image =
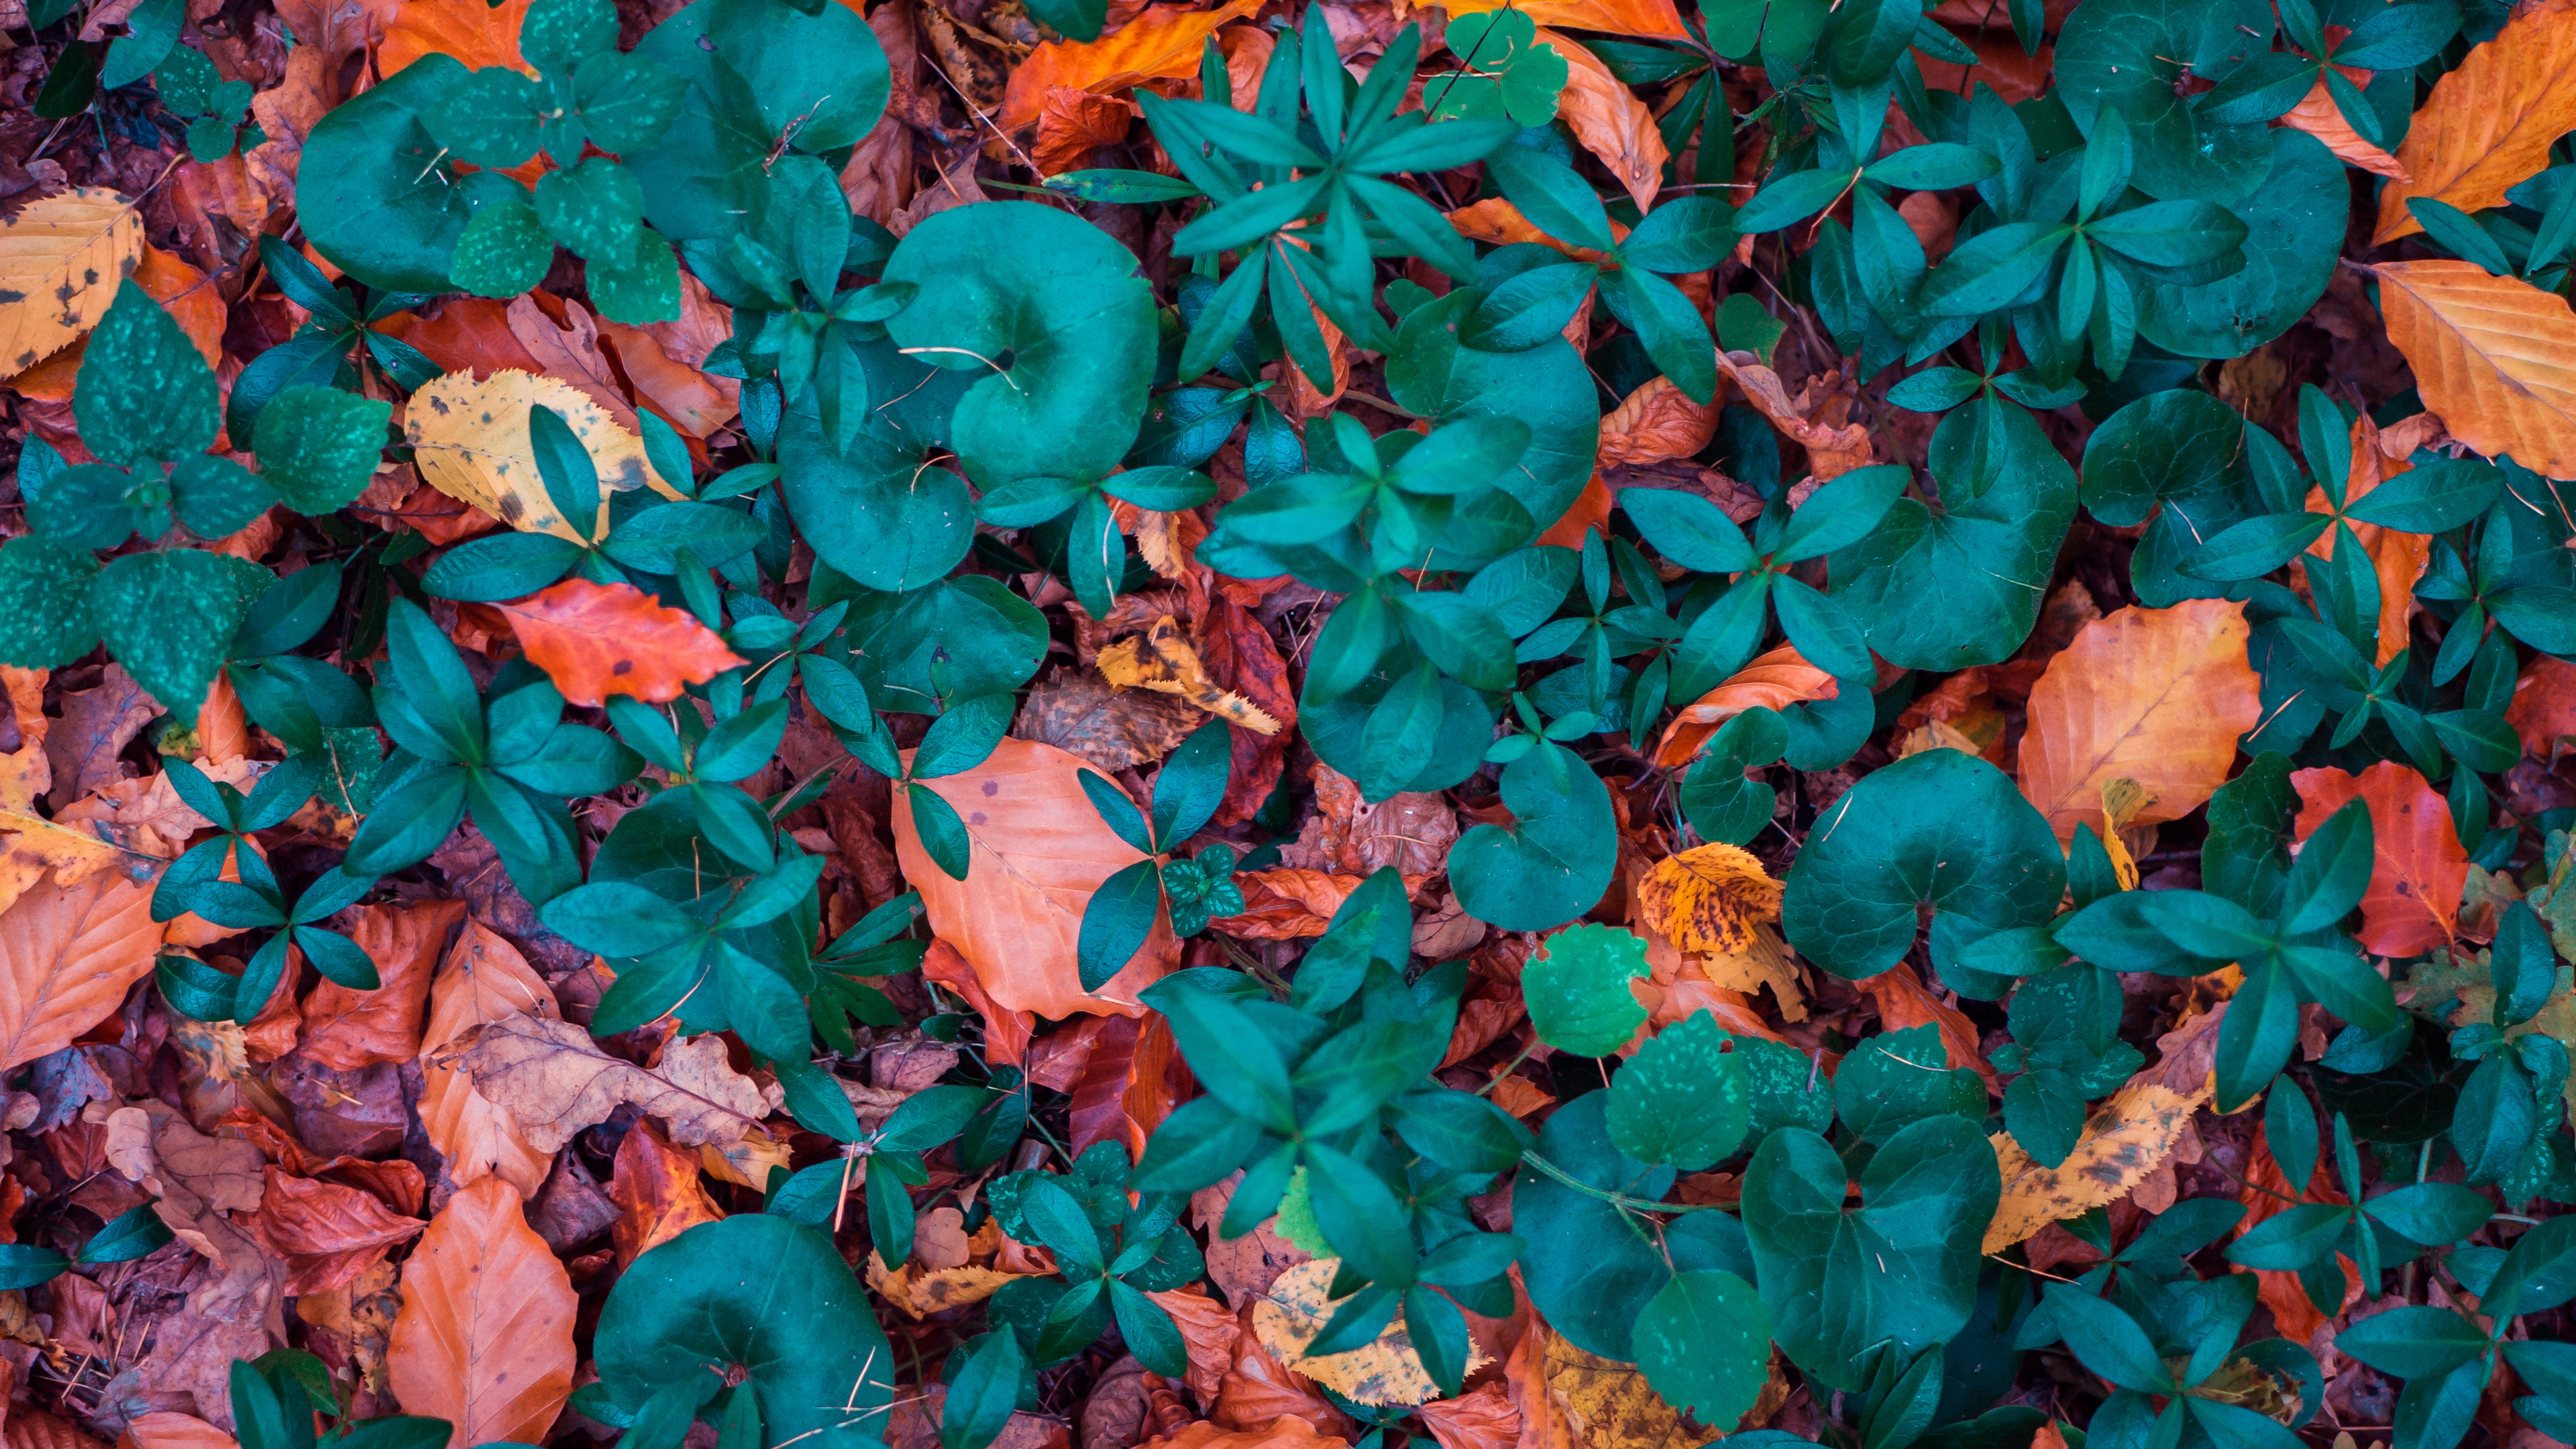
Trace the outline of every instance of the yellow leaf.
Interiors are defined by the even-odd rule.
[[[1711,952],[1700,957],[1700,974],[1714,986],[1751,995],[1767,986],[1772,989],[1785,1021],[1796,1023],[1807,1019],[1803,975],[1775,927],[1764,923],[1753,928],[1750,945],[1740,952]]]
[[[2495,37],[2471,49],[2458,67],[2439,79],[2424,107],[2413,118],[2394,160],[2411,176],[2382,190],[2374,247],[2422,230],[2405,204],[2414,197],[2434,198],[2472,213],[2502,203],[2507,189],[2547,167],[2550,145],[2576,126],[2576,0],[2546,0],[2520,9]]]
[[[2576,477],[2576,317],[2565,298],[2516,279],[2492,276],[2472,263],[2444,259],[2380,264],[2373,269],[2381,284],[2380,303],[2390,339],[2411,365],[2425,404],[2443,419],[2453,437],[2486,456],[2508,454],[2549,478]]]
[[[939,1312],[983,1301],[1015,1278],[1026,1276],[984,1267],[964,1266],[933,1270],[911,1262],[896,1270],[887,1271],[873,1251],[865,1257],[868,1285],[915,1320]]]
[[[2003,1193],[1982,1244],[1989,1255],[2030,1237],[2048,1225],[2110,1203],[2125,1195],[2166,1160],[2197,1107],[2211,1095],[2207,1083],[2188,1095],[2156,1082],[2132,1079],[2096,1112],[2070,1155],[2054,1169],[2037,1165],[2006,1132],[1991,1137],[2003,1178]]]
[[[1512,1354],[1507,1376],[1537,1434],[1534,1442],[1552,1449],[1659,1449],[1705,1442],[1711,1435],[1690,1432],[1679,1414],[1656,1394],[1636,1365],[1596,1356],[1573,1345],[1541,1323],[1535,1323]]]
[[[504,368],[478,384],[470,371],[444,374],[413,394],[405,411],[405,431],[423,478],[439,490],[522,531],[546,533],[580,543],[587,540],[551,503],[535,464],[528,424],[531,406],[543,405],[559,413],[593,457],[603,490],[625,491],[645,485],[671,499],[683,496],[651,469],[639,438],[618,425],[582,391],[558,379]],[[586,521],[591,539],[606,531],[607,503],[604,491],[598,518]]]
[[[1753,949],[1757,924],[1778,921],[1783,886],[1770,878],[1760,860],[1739,847],[1721,842],[1697,846],[1659,862],[1639,886],[1639,905],[1682,952],[1739,954]]]
[[[1309,1358],[1304,1351],[1332,1318],[1333,1308],[1326,1295],[1340,1264],[1337,1259],[1325,1258],[1293,1266],[1274,1281],[1268,1295],[1254,1303],[1254,1325],[1262,1344],[1293,1371],[1358,1403],[1381,1407],[1420,1405],[1440,1396],[1410,1342],[1400,1315],[1370,1345],[1348,1352]],[[1467,1366],[1470,1374],[1491,1360],[1473,1348]]]
[[[2105,784],[2124,777],[2153,796],[2130,823],[2155,824],[2176,819],[2205,802],[2227,776],[2241,735],[2260,719],[2259,681],[2248,662],[2244,605],[2220,600],[2189,600],[2169,610],[2125,609],[2086,625],[2069,646],[2053,658],[2031,693],[2018,770],[2023,793],[2049,820],[2061,842],[2071,840],[2078,824],[2099,820]]]
[[[1263,735],[1277,734],[1281,723],[1241,695],[1219,688],[1209,677],[1193,646],[1183,637],[1173,616],[1163,615],[1143,638],[1121,641],[1102,650],[1096,662],[1103,677],[1116,689],[1139,687],[1183,697],[1207,713]]]
[[[124,277],[143,255],[143,225],[133,202],[106,188],[81,188],[33,201],[0,227],[0,377],[13,377],[98,326]]]

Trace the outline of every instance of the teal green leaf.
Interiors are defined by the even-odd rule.
[[[1542,947],[1545,953],[1525,965],[1521,984],[1533,1026],[1542,1041],[1559,1050],[1580,1057],[1606,1057],[1626,1045],[1647,1019],[1647,1010],[1632,991],[1630,982],[1649,977],[1644,939],[1617,927],[1588,924],[1573,927],[1547,938]]]
[[[204,451],[215,439],[220,425],[217,381],[193,342],[152,296],[130,278],[120,283],[114,300],[88,341],[72,394],[72,412],[82,440],[101,461],[120,466],[176,461]]]
[[[1696,1173],[1734,1153],[1751,1122],[1751,1099],[1740,1057],[1727,1051],[1731,1038],[1705,1008],[1655,1034],[1622,1068],[1612,1083],[1606,1117],[1610,1139],[1628,1156]]]
[[[267,570],[244,560],[201,550],[181,549],[129,555],[108,562],[89,591],[93,617],[109,650],[138,683],[182,723],[192,725],[236,630],[258,595],[273,579]]]
[[[325,515],[353,503],[372,478],[387,440],[391,404],[326,387],[300,385],[283,390],[260,411],[252,442],[261,462],[261,476],[288,506],[307,515]]]

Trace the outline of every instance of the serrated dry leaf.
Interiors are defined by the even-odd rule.
[[[2568,0],[2544,0],[2519,7],[2497,35],[2470,50],[2457,68],[2442,76],[2411,122],[2395,158],[2415,179],[2383,188],[2372,245],[2382,245],[2422,230],[2405,204],[2413,197],[2432,197],[2472,213],[2502,203],[2506,190],[2548,166],[2550,145],[2576,126],[2576,4]]]
[[[1283,866],[1364,877],[1390,865],[1410,880],[1442,871],[1460,830],[1455,811],[1439,792],[1399,792],[1381,801],[1369,802],[1355,782],[1318,760],[1307,772],[1313,787],[1313,811],[1301,825],[1296,840],[1282,845],[1279,857]]]
[[[247,1232],[287,1267],[284,1292],[296,1297],[344,1287],[386,1256],[392,1247],[420,1233],[425,1225],[417,1219],[396,1214],[370,1193],[348,1186],[290,1175],[267,1167],[259,1210],[239,1220]]]
[[[1077,946],[1081,917],[1092,895],[1111,874],[1144,857],[1106,825],[1078,782],[1088,767],[1078,757],[1051,746],[1007,738],[975,769],[921,782],[955,809],[972,843],[968,881],[955,881],[922,850],[906,790],[894,792],[894,844],[905,876],[923,896],[925,912],[936,935],[961,953],[998,1009],[1060,1019],[1077,1013],[1139,1015],[1145,1010],[1135,995],[1171,969],[1180,954],[1166,920],[1160,920],[1134,957],[1095,994],[1080,987]]]
[[[544,405],[558,412],[593,457],[603,490],[599,516],[587,521],[590,538],[605,534],[608,492],[648,486],[667,497],[683,496],[651,470],[639,437],[621,427],[580,389],[560,380],[506,368],[478,383],[469,371],[445,374],[413,393],[404,412],[405,441],[413,447],[421,476],[435,488],[521,531],[542,532],[579,543],[585,537],[554,508],[538,472],[527,426],[532,406]]]
[[[1639,905],[1679,950],[1690,953],[1739,953],[1752,949],[1758,925],[1777,921],[1783,888],[1751,853],[1731,844],[1710,842],[1662,860],[1638,883]]]
[[[150,973],[165,930],[150,918],[150,889],[111,871],[99,871],[76,883],[40,882],[0,913],[0,1070],[9,1070],[62,1049],[116,1010],[130,986]]]
[[[2492,276],[2471,262],[2433,259],[2375,265],[2389,340],[2409,361],[2426,406],[2441,417],[2454,437],[2487,457],[2505,453],[2547,477],[2576,477],[2576,317],[2565,298],[2515,278]],[[2569,45],[2576,50],[2576,0],[2571,0]],[[2576,102],[2576,83],[2563,92]]]
[[[2468,864],[2445,798],[2409,766],[2381,760],[2354,776],[2334,767],[2292,771],[2291,782],[2303,804],[2293,828],[2302,842],[2340,808],[2355,798],[2364,800],[2373,828],[2374,856],[2370,882],[2362,900],[2363,923],[2356,936],[2366,949],[2386,957],[2408,956],[2435,949],[2455,939]]]
[[[1717,365],[1742,393],[1747,403],[1766,417],[1784,435],[1807,449],[1811,476],[1818,484],[1870,463],[1875,453],[1867,427],[1842,420],[1849,404],[1838,386],[1841,373],[1821,374],[1804,385],[1796,398],[1791,398],[1777,373],[1762,364],[1754,352],[1716,352]]]
[[[523,1199],[533,1199],[550,1173],[552,1158],[534,1147],[512,1112],[482,1095],[467,1072],[439,1059],[439,1052],[470,1028],[521,1014],[544,1019],[561,1015],[547,983],[509,942],[477,921],[470,921],[447,954],[432,990],[430,1012],[421,1043],[424,1083],[418,1109],[424,1132],[445,1157],[448,1174],[461,1187],[492,1175],[510,1183]]]
[[[610,695],[627,695],[653,704],[677,698],[688,685],[705,683],[723,671],[747,664],[689,612],[660,605],[655,598],[626,583],[602,584],[571,577],[523,600],[498,605],[531,663],[543,669],[569,704],[596,708]]]
[[[1706,694],[1680,710],[1658,744],[1655,762],[1664,768],[1688,764],[1726,721],[1753,708],[1784,709],[1796,703],[1837,698],[1840,685],[1831,674],[1808,663],[1791,645],[1784,644],[1757,657]]]
[[[774,1083],[763,1088],[730,1067],[723,1039],[711,1034],[670,1042],[664,1049],[660,1065],[649,1070],[601,1052],[583,1027],[556,1019],[520,1014],[467,1028],[433,1059],[469,1072],[479,1093],[515,1116],[533,1149],[551,1155],[582,1130],[606,1120],[617,1107],[630,1102],[669,1125],[672,1141],[689,1146],[733,1140],[777,1109],[784,1095]]]
[[[2248,630],[2241,602],[2189,600],[2169,610],[2126,608],[2087,626],[2050,663],[2032,690],[2019,764],[2021,789],[2066,842],[2080,824],[2100,822],[2103,784],[2118,777],[2134,781],[2154,797],[2136,820],[2149,825],[2177,819],[2204,803],[2225,779],[2237,753],[2237,739],[2260,719],[2259,680],[2247,661]]]
[[[1341,1262],[1327,1258],[1296,1265],[1280,1275],[1253,1305],[1253,1324],[1264,1346],[1292,1371],[1355,1402],[1376,1407],[1411,1406],[1427,1402],[1440,1394],[1412,1345],[1401,1316],[1389,1324],[1372,1343],[1358,1350],[1307,1358],[1304,1350],[1323,1330],[1335,1311],[1327,1295]],[[1467,1369],[1471,1373],[1491,1360],[1472,1347]]]
[[[96,327],[144,248],[144,227],[134,203],[106,188],[80,188],[32,201],[0,227],[0,377],[14,377]]]
[[[1651,1449],[1692,1444],[1705,1438],[1689,1433],[1680,1415],[1655,1394],[1637,1365],[1601,1358],[1570,1344],[1542,1322],[1533,1322],[1506,1362],[1506,1389],[1523,1416],[1522,1444],[1533,1449]]]
[[[570,1391],[577,1357],[572,1334],[579,1305],[566,1269],[524,1219],[518,1195],[504,1181],[490,1177],[461,1189],[439,1213],[402,1270],[400,1308],[386,1365],[396,1398],[406,1413],[447,1419],[454,1427],[450,1449],[494,1442],[543,1443]]]
[[[2039,1167],[2006,1132],[1992,1136],[2002,1175],[2003,1194],[1984,1238],[1982,1251],[1992,1254],[2030,1237],[2044,1227],[2118,1200],[2165,1161],[2210,1090],[2205,1083],[2196,1092],[2181,1092],[2141,1076],[2121,1088],[2095,1112],[2070,1155],[2056,1168]]]

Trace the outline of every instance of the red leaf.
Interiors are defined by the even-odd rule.
[[[2383,760],[2355,777],[2337,768],[2296,770],[2290,778],[2304,805],[2295,823],[2296,838],[2303,841],[2341,806],[2356,798],[2364,800],[2373,826],[2374,860],[2371,882],[2362,902],[2364,922],[2358,938],[2374,954],[2393,957],[2421,954],[2454,939],[2467,873],[2467,855],[2458,838],[2446,801],[2414,769]]]
[[[569,703],[596,708],[611,694],[628,695],[650,703],[678,698],[686,685],[703,684],[724,671],[747,663],[687,612],[659,606],[652,597],[627,584],[602,585],[571,578],[529,598],[501,606],[530,661],[544,670]]]

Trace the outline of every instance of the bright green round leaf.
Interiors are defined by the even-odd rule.
[[[460,235],[449,266],[454,285],[473,295],[494,298],[515,297],[539,284],[552,262],[556,243],[547,233],[536,208],[523,202],[500,201],[478,208]]]
[[[1705,1008],[1657,1033],[1623,1066],[1608,1092],[1607,1127],[1612,1141],[1628,1156],[1693,1172],[1704,1170],[1736,1151],[1751,1121],[1751,1096],[1739,1058],[1726,1050],[1730,1038]]]
[[[326,113],[306,139],[297,172],[296,212],[315,250],[361,283],[390,290],[436,294],[450,289],[448,262],[472,211],[464,194],[440,168],[440,145],[423,122],[423,113],[467,73],[453,58],[433,52]]]
[[[1732,1426],[1752,1407],[1769,1379],[1771,1330],[1768,1315],[1753,1286],[1734,1274],[1716,1269],[1679,1273],[1655,1295],[1637,1321],[1634,1336],[1638,1365],[1657,1394],[1704,1425]]]
[[[1581,1057],[1606,1057],[1626,1045],[1647,1019],[1647,1008],[1635,997],[1630,982],[1650,976],[1644,939],[1620,928],[1586,923],[1555,934],[1541,944],[1545,953],[1527,963],[1521,983],[1533,1026],[1541,1040],[1557,1050]]]

